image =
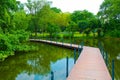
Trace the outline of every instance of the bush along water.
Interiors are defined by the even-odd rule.
[[[14,55],[15,52],[23,51],[26,52],[31,50],[35,50],[35,48],[36,47],[30,46],[27,44],[25,43],[28,42],[29,38],[29,33],[24,31],[25,30],[16,30],[18,31],[14,31],[10,33],[5,34],[1,33],[0,34],[0,61],[2,61],[6,58],[11,55]]]

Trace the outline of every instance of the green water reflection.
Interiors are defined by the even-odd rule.
[[[74,62],[73,61],[73,57],[72,59],[73,53],[73,51],[71,50],[65,49],[58,47],[53,46],[45,44],[35,43],[34,45],[40,46],[39,47],[39,51],[34,52],[22,53],[18,53],[14,56],[8,57],[5,61],[1,62],[0,63],[0,80],[50,80],[51,75],[50,72],[51,71],[53,71],[55,76],[55,80],[66,80],[66,56],[69,56],[69,71],[72,67]]]

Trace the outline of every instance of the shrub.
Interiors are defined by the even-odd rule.
[[[14,55],[14,52],[19,51],[25,51],[23,52],[34,50],[32,49],[36,49],[32,46],[30,46],[25,43],[29,40],[29,33],[22,30],[20,30],[16,31],[14,33],[14,31],[10,33],[3,34],[2,32],[0,35],[0,60],[3,60],[10,55]]]
[[[69,32],[68,34],[66,31],[63,35],[63,38],[70,38],[74,36],[71,31],[71,33]]]
[[[120,37],[120,30],[114,30],[108,33],[111,37]]]

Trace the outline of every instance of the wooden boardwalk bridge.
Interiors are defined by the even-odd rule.
[[[83,50],[76,63],[70,73],[67,79],[68,80],[111,80],[111,78],[108,70],[101,54],[99,49],[98,48],[88,47],[83,47]]]
[[[107,68],[103,58],[101,54],[99,49],[98,48],[83,46],[83,49],[81,53],[74,66],[70,72],[67,78],[67,80],[112,80],[109,72]],[[74,48],[78,49],[78,45],[72,44],[73,45],[66,43],[64,43],[64,44],[60,42],[50,41],[46,40],[34,39],[30,39],[30,41],[41,42],[55,45],[60,46],[61,46],[74,49]]]

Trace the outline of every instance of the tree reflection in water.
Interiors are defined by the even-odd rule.
[[[70,60],[69,59],[70,67],[71,69],[73,65],[73,51],[71,50],[65,49],[58,47],[45,44],[37,43],[31,43],[37,46],[39,46],[39,51],[25,53],[21,52],[23,53],[16,53],[16,55],[9,57],[4,61],[2,62],[0,62],[0,76],[1,80],[50,80],[50,75],[51,77],[50,73],[52,69],[55,73],[55,77],[56,75],[55,79],[60,80],[61,80],[61,75],[63,78],[62,80],[65,80],[65,77],[62,76],[65,76],[66,73],[65,70],[66,72],[65,68],[66,70],[65,64],[66,66],[65,60],[66,56],[69,56]],[[59,71],[64,71],[62,72]]]
[[[20,53],[14,56],[12,56],[7,59],[4,62],[0,62],[0,80],[12,80],[16,79],[17,80],[21,80],[21,77],[25,77],[26,78],[25,80],[29,79],[30,78],[33,80],[38,80],[36,79],[45,80],[50,80],[50,71],[53,70],[55,72],[56,80],[65,80],[65,72],[62,72],[67,68],[63,68],[65,67],[65,60],[66,56],[69,56],[70,60],[69,61],[69,66],[72,67],[73,63],[73,51],[71,50],[65,49],[58,47],[45,44],[43,44],[37,43],[33,45],[35,45],[39,46],[39,51],[26,53]],[[116,80],[120,80],[120,76],[119,75],[120,71],[119,66],[120,68],[120,61],[119,57],[120,49],[120,39],[111,38],[101,39],[81,39],[75,38],[77,39],[71,40],[73,41],[77,44],[79,44],[83,40],[86,46],[91,46],[98,47],[98,42],[101,41],[104,47],[105,51],[107,51],[109,57],[109,61],[110,63],[112,59],[115,59],[115,78]],[[64,41],[69,42],[71,41],[64,40]],[[64,79],[61,78],[63,77]],[[64,75],[62,74],[64,73]],[[32,79],[33,77],[34,79]],[[24,80],[23,78],[22,80]],[[23,76],[24,75],[26,76]]]

